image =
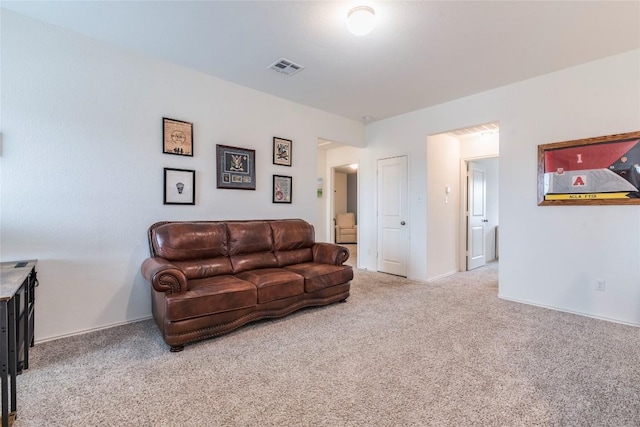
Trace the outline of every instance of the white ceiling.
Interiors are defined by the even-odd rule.
[[[2,7],[39,19],[151,56],[199,70],[217,77],[342,116],[365,121],[377,120],[419,109],[640,47],[640,1],[364,1],[29,1],[19,2],[2,0]],[[377,27],[365,37],[352,36],[346,29],[345,18],[349,8],[366,3],[377,11]],[[282,57],[306,67],[291,78],[266,69]]]

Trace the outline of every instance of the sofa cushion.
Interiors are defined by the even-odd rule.
[[[312,247],[314,243],[314,230],[313,226],[305,221],[297,219],[279,220],[270,221],[269,223],[273,232],[273,242],[275,251],[285,251]]]
[[[234,274],[240,273],[244,271],[275,267],[278,266],[276,258],[274,254],[270,252],[264,252],[260,253],[256,253],[231,256],[231,262]]]
[[[187,279],[197,279],[220,275],[227,274],[232,274],[232,267],[230,259],[227,257],[187,261],[175,261],[173,263],[183,271]]]
[[[159,225],[153,229],[150,236],[152,248],[156,256],[172,261],[189,260],[222,257],[227,256],[227,230],[224,223],[208,222],[193,222],[187,223],[176,222]]]
[[[236,222],[227,222],[229,255],[249,254],[259,252],[271,252],[273,248],[272,232],[268,223],[264,221],[240,221]]]
[[[325,264],[311,262],[287,266],[283,268],[304,276],[305,292],[312,292],[329,287],[348,282],[353,279],[353,271],[350,266],[340,265],[341,266]]]
[[[274,254],[277,260],[279,267],[307,262],[311,262],[313,259],[313,253],[311,248],[306,248],[302,249],[291,250],[281,251],[276,251]]]
[[[175,321],[198,317],[212,314],[257,306],[257,289],[253,284],[230,275],[223,275],[189,281],[189,290],[178,294],[169,294],[165,296],[166,304],[166,320]]]
[[[257,287],[257,300],[259,304],[294,296],[299,295],[304,293],[304,278],[295,272],[277,268],[262,269],[247,271],[237,274],[236,277],[251,283]]]

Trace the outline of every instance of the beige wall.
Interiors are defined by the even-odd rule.
[[[458,238],[460,217],[459,212],[460,208],[460,173],[459,168],[460,160],[460,144],[457,139],[447,135],[442,134],[427,138],[427,204],[429,208],[427,212],[427,280],[432,280],[458,271]],[[444,188],[451,187],[451,192],[447,195]]]

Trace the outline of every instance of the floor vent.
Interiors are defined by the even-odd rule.
[[[268,68],[278,72],[286,75],[291,76],[305,68],[298,64],[296,64],[291,61],[282,58],[270,65]]]

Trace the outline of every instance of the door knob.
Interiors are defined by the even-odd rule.
[[[399,224],[404,225],[406,224],[405,221],[400,221],[402,222]]]
[[[483,219],[482,222],[486,223],[489,221],[487,219]]]

